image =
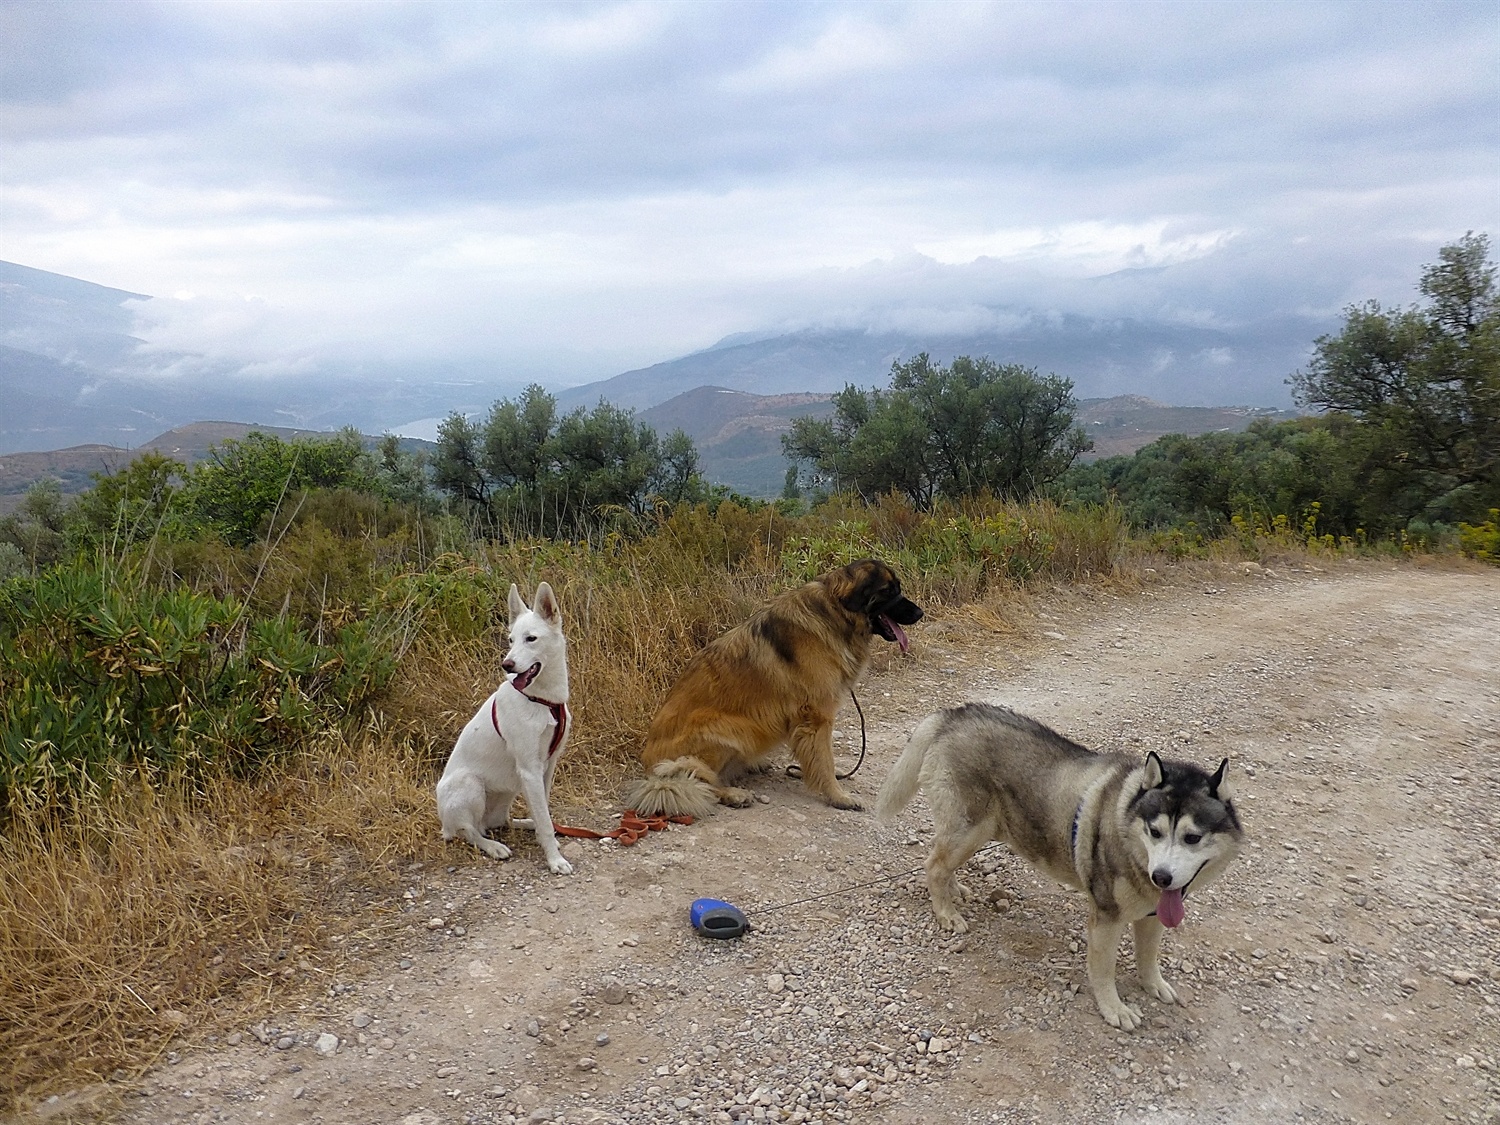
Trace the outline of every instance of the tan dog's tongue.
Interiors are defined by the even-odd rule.
[[[909,648],[909,640],[902,627],[888,616],[882,615],[882,619],[891,628],[895,635],[900,650],[904,653],[908,652]]]
[[[1164,890],[1160,897],[1156,913],[1157,918],[1165,927],[1174,928],[1182,924],[1185,918],[1185,905],[1181,889]]]

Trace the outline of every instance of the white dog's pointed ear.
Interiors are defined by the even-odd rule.
[[[542,617],[554,625],[559,625],[561,621],[561,611],[556,597],[548,582],[542,581],[537,587],[534,599],[534,609]]]
[[[1153,789],[1163,785],[1164,775],[1161,761],[1156,752],[1152,751],[1147,754],[1141,785],[1143,789]]]
[[[1210,779],[1210,793],[1218,800],[1226,804],[1234,803],[1232,789],[1227,777],[1227,771],[1229,760],[1226,756]]]
[[[512,583],[508,595],[508,606],[510,617],[513,621],[526,612],[527,608],[516,584]]]

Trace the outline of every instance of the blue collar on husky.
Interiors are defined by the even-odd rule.
[[[1079,826],[1086,799],[1086,795],[1078,804],[1072,822],[1070,836],[1070,850],[1075,870],[1077,866],[1077,843]]]
[[[553,702],[527,695],[522,689],[516,688],[518,692],[529,701],[549,709],[552,715],[555,726],[547,753],[549,760],[556,751],[564,738],[568,722],[568,711],[565,703]],[[498,696],[492,700],[491,715],[492,723],[497,733],[503,738],[498,713]]]

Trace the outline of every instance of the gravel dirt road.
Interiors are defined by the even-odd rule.
[[[1188,1000],[1185,1008],[1144,1000],[1122,953],[1122,994],[1147,1008],[1147,1026],[1129,1035],[1103,1024],[1084,984],[1084,901],[994,848],[971,861],[965,879],[980,894],[962,939],[936,931],[918,872],[930,833],[921,797],[896,827],[823,806],[779,772],[750,782],[766,801],[623,847],[573,842],[574,877],[550,876],[531,837],[515,833],[516,858],[499,864],[455,843],[444,865],[410,870],[400,904],[410,922],[399,939],[349,949],[347,970],[317,1000],[232,1035],[193,1033],[123,1101],[122,1125],[213,1122],[456,1125],[792,1121],[913,1125],[934,1122],[1492,1122],[1500,1120],[1500,803],[1500,572],[1360,564],[1243,573],[1243,568],[1147,573],[1140,593],[1039,596],[1023,635],[988,633],[975,619],[934,615],[914,629],[911,656],[880,655],[860,694],[869,725],[869,759],[849,785],[869,805],[914,722],[932,709],[972,699],[1011,705],[1098,749],[1168,752],[1212,765],[1227,755],[1250,842],[1235,868],[1189,904],[1187,924],[1167,937],[1164,973]],[[740,941],[706,941],[688,928],[688,905],[700,895],[725,898],[748,910],[755,928]],[[858,721],[846,710],[839,744],[846,767],[858,746]]]

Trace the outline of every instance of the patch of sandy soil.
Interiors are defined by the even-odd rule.
[[[969,863],[971,932],[958,939],[934,927],[919,869],[930,830],[920,797],[894,827],[824,806],[779,772],[750,781],[765,801],[652,836],[636,847],[570,842],[574,877],[550,876],[532,839],[515,832],[516,857],[498,864],[454,843],[446,867],[409,870],[401,904],[410,922],[398,942],[349,949],[346,972],[316,1001],[225,1037],[187,1031],[173,1054],[117,1103],[120,1125],[290,1122],[411,1125],[711,1121],[871,1122],[1493,1122],[1500,1119],[1500,805],[1500,572],[1362,566],[1148,573],[1140,594],[1064,594],[1038,599],[1024,635],[988,633],[971,618],[932,616],[914,629],[910,656],[881,655],[859,694],[869,726],[869,758],[848,785],[869,804],[915,721],[937,707],[978,699],[1015,707],[1092,746],[1141,754],[1151,748],[1211,765],[1228,755],[1249,844],[1227,876],[1190,902],[1186,925],[1166,938],[1165,973],[1188,1003],[1171,1009],[1143,997],[1122,954],[1121,993],[1148,1011],[1146,1027],[1126,1035],[1103,1024],[1084,982],[1084,901],[994,848]],[[739,941],[707,941],[688,927],[688,906],[698,896],[725,898],[748,910],[754,929]],[[858,745],[859,723],[847,708],[838,745],[846,767]],[[66,1098],[36,1116],[68,1114]]]

